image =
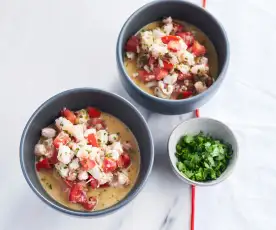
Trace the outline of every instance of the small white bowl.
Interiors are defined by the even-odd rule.
[[[168,145],[168,150],[169,156],[173,170],[178,177],[183,181],[189,184],[199,186],[208,186],[220,183],[228,177],[231,173],[236,163],[238,155],[238,144],[234,134],[227,125],[219,121],[213,119],[207,118],[195,118],[183,122],[178,125],[172,132],[169,138]],[[215,138],[220,139],[227,143],[228,143],[232,146],[233,152],[232,158],[229,162],[227,167],[220,177],[217,178],[217,179],[204,182],[200,182],[194,181],[190,179],[181,173],[178,169],[176,165],[177,159],[175,155],[176,151],[176,146],[181,137],[188,134],[195,135],[199,133],[201,130],[204,134],[208,134]]]

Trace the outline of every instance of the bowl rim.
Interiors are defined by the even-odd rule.
[[[177,125],[172,131],[168,139],[167,146],[167,150],[172,168],[175,174],[183,181],[191,185],[202,186],[211,186],[219,183],[223,181],[229,177],[233,171],[237,163],[239,152],[239,147],[238,142],[236,136],[229,126],[228,126],[224,123],[218,120],[212,118],[204,117],[200,117],[198,118],[192,118],[182,122]],[[173,137],[172,137],[174,133],[181,125],[194,121],[195,120],[211,121],[215,123],[216,123],[221,126],[224,127],[233,139],[237,149],[234,154],[235,156],[236,157],[232,158],[231,166],[227,165],[227,167],[220,177],[214,180],[204,182],[200,182],[192,180],[187,177],[181,173],[173,162],[172,157],[175,153],[170,153],[170,144],[173,139]]]
[[[157,102],[170,103],[178,105],[184,102],[194,102],[202,99],[219,85],[219,82],[223,81],[225,77],[225,73],[228,67],[230,59],[230,49],[229,40],[225,30],[221,23],[211,14],[203,8],[191,2],[186,1],[172,0],[169,1],[165,0],[155,0],[143,5],[131,14],[125,22],[122,27],[120,31],[117,39],[116,50],[116,57],[117,65],[127,82],[134,88],[139,91],[139,93],[151,100],[156,100]],[[122,51],[121,47],[124,45],[122,39],[123,41],[123,36],[129,23],[140,13],[147,8],[152,6],[156,4],[160,4],[164,2],[167,4],[176,3],[180,3],[184,5],[188,5],[193,7],[202,13],[213,19],[217,24],[221,31],[226,43],[226,57],[225,62],[216,80],[208,89],[201,93],[189,98],[177,100],[173,100],[160,98],[150,94],[146,92],[136,85],[133,81],[129,76],[125,69],[124,64]]]
[[[138,109],[127,100],[121,96],[104,90],[95,88],[87,87],[81,88],[75,88],[63,91],[54,95],[40,105],[31,116],[27,122],[22,133],[20,143],[19,150],[20,164],[24,177],[28,184],[36,195],[45,203],[55,209],[69,215],[73,216],[88,217],[92,217],[101,216],[113,213],[127,204],[133,200],[141,191],[144,187],[148,179],[152,169],[154,161],[154,144],[152,135],[150,130],[145,119]],[[57,204],[43,196],[33,184],[27,173],[26,166],[23,159],[24,153],[24,144],[26,139],[26,135],[29,129],[31,124],[39,112],[46,106],[62,96],[65,96],[77,92],[87,92],[85,91],[98,92],[103,93],[111,97],[115,97],[125,104],[133,109],[138,115],[141,119],[142,124],[143,123],[150,138],[150,152],[151,154],[149,163],[149,167],[144,177],[141,182],[133,192],[131,196],[123,198],[120,202],[117,203],[112,206],[102,210],[94,211],[81,211],[70,209],[63,205],[57,202]]]

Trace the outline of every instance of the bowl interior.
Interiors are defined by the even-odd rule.
[[[93,89],[74,89],[59,94],[46,101],[31,117],[26,126],[22,136],[20,148],[20,157],[22,169],[25,177],[28,183],[37,195],[46,202],[59,210],[70,214],[82,216],[95,216],[109,213],[118,209],[129,201],[140,191],[150,172],[153,162],[153,144],[151,134],[144,119],[137,109],[124,99],[116,95],[101,90]],[[62,108],[66,107],[72,110],[77,110],[88,106],[94,106],[105,112],[109,113],[118,118],[126,124],[136,137],[140,149],[141,159],[140,172],[135,185],[128,195],[123,200],[111,207],[103,210],[91,212],[76,211],[68,208],[58,203],[47,194],[41,185],[37,177],[34,165],[35,165],[35,158],[33,153],[35,145],[39,139],[42,128],[47,126],[54,122]]]
[[[142,7],[132,14],[125,24],[123,28],[119,37],[118,44],[120,63],[123,68],[123,60],[125,43],[126,43],[129,37],[133,35],[144,26],[154,21],[159,20],[166,16],[170,16],[175,19],[185,21],[194,25],[203,31],[210,39],[213,43],[218,54],[219,68],[219,74],[223,71],[228,59],[228,47],[226,35],[224,31],[218,21],[210,14],[206,11],[200,7],[194,4],[188,2],[176,0],[162,0],[158,1],[154,1]]]
[[[219,121],[213,119],[207,118],[195,118],[184,122],[177,126],[173,131],[169,139],[168,146],[168,150],[170,159],[174,170],[181,179],[190,184],[207,186],[208,185],[212,185],[220,182],[225,179],[232,171],[237,159],[238,150],[238,146],[237,141],[232,131],[224,124]],[[206,182],[198,182],[191,180],[181,173],[179,171],[176,166],[177,160],[175,154],[176,150],[176,146],[181,137],[187,134],[194,135],[198,134],[201,130],[206,134],[210,134],[214,138],[220,139],[230,144],[231,144],[233,151],[233,155],[226,169],[218,179]]]

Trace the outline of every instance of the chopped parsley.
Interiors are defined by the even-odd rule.
[[[180,172],[192,180],[199,181],[206,181],[213,180],[219,177],[225,170],[231,157],[233,152],[232,148],[228,143],[224,143],[220,140],[215,139],[208,135],[205,135],[202,131],[200,133],[194,136],[186,135],[181,138],[176,146],[176,156],[178,161],[176,165]]]

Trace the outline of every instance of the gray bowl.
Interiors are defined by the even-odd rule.
[[[226,71],[228,67],[229,59],[229,46],[226,34],[220,23],[210,14],[202,8],[186,1],[172,0],[157,0],[149,3],[140,8],[130,16],[123,26],[120,33],[117,41],[116,54],[116,59],[121,81],[126,90],[133,99],[146,108],[152,111],[164,114],[181,114],[190,112],[200,107],[208,101],[216,93],[224,79]],[[219,74],[218,78],[210,88],[204,92],[194,97],[182,100],[169,100],[156,97],[149,94],[140,89],[128,76],[123,64],[124,50],[125,45],[129,37],[133,35],[144,26],[154,21],[159,20],[165,16],[171,16],[173,18],[185,21],[194,25],[206,33],[214,45],[218,54],[219,68]]]
[[[207,118],[195,118],[183,122],[178,125],[172,132],[169,138],[168,145],[168,153],[172,168],[175,173],[180,179],[186,183],[193,185],[202,186],[208,186],[218,184],[224,180],[230,175],[234,168],[236,164],[238,156],[238,145],[237,140],[234,134],[228,126],[221,122],[213,119]],[[205,182],[200,182],[194,181],[190,179],[181,173],[176,166],[177,160],[175,155],[176,149],[176,145],[182,136],[187,134],[194,135],[198,134],[201,130],[206,134],[210,134],[214,138],[220,139],[231,145],[233,150],[233,154],[231,159],[226,169],[221,176],[214,180],[209,181]]]
[[[154,148],[152,136],[145,120],[138,110],[130,103],[128,101],[117,95],[97,89],[87,88],[80,88],[66,91],[56,95],[49,99],[36,110],[27,123],[21,138],[20,149],[20,160],[22,171],[27,182],[31,188],[39,198],[47,204],[55,209],[71,215],[89,217],[100,216],[111,213],[121,208],[133,199],[141,190],[145,184],[152,168],[154,157]],[[91,212],[81,211],[76,211],[68,208],[57,202],[47,194],[41,185],[36,174],[35,168],[34,145],[38,142],[42,128],[51,124],[58,115],[62,108],[66,107],[70,109],[75,110],[87,107],[88,106],[93,106],[97,107],[103,111],[111,114],[123,121],[131,130],[137,139],[141,154],[141,161],[140,172],[138,176],[137,181],[130,193],[121,201],[113,206],[103,210]]]

